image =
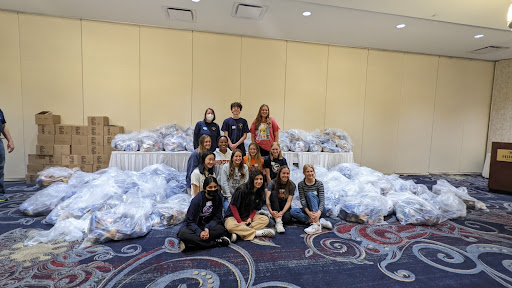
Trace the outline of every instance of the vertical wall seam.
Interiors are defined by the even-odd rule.
[[[370,49],[366,49],[367,51],[367,57],[365,79],[365,88],[363,106],[363,113],[361,137],[361,153],[360,164],[363,165],[363,150],[364,144],[365,138],[364,140],[365,122],[366,106],[366,102],[368,86],[368,75],[369,59]]]
[[[284,79],[284,86],[283,109],[282,107],[283,111],[283,123],[281,129],[282,131],[286,126],[286,108],[285,110],[286,105],[286,101],[287,81],[287,75],[288,51],[288,47],[289,41],[286,41],[285,52],[285,60]]]
[[[23,83],[22,70],[22,60],[21,54],[22,56],[21,41],[20,19],[20,14],[16,13],[17,18],[18,40],[19,58],[20,84],[19,82],[20,88],[21,100],[22,120],[22,124],[23,130],[22,128],[23,142],[22,140],[23,146],[23,159],[25,167],[25,168],[24,172],[26,173],[26,166],[28,163],[28,158],[24,156],[27,154],[25,142],[26,136],[25,124],[25,120],[24,101],[23,86],[22,81]],[[0,143],[2,146],[3,144],[4,143]]]
[[[395,146],[394,144],[395,149],[394,164],[393,173],[397,173],[398,167],[398,154],[399,154],[397,150],[399,142],[400,123],[401,115],[402,110],[401,109],[403,106],[398,103],[399,104],[398,109],[398,117],[396,134],[395,141]],[[405,75],[404,72],[406,60],[406,54],[401,52],[402,56],[402,61],[401,78],[401,85],[400,89],[399,102],[407,104],[407,99],[403,99],[404,95],[404,79]],[[400,100],[404,100],[403,102]]]
[[[142,130],[142,92],[141,85],[142,87],[141,78],[141,27],[142,26],[138,25],[138,55],[139,65],[138,69],[139,83],[139,130]]]
[[[193,124],[192,119],[193,106],[194,90],[194,37],[195,31],[191,31],[191,38],[192,36],[191,43],[192,47],[191,56],[191,72],[190,93],[191,91],[190,98],[190,115],[189,122],[191,126]]]
[[[432,146],[433,142],[434,134],[434,129],[435,117],[436,105],[438,93],[439,72],[440,64],[440,57],[437,57],[438,59],[436,75],[436,82],[434,100],[434,105],[432,113],[431,133],[430,142],[430,148],[428,162],[428,171],[429,175],[432,172],[431,169]]]
[[[326,73],[325,89],[324,102],[324,116],[323,127],[324,129],[327,128],[326,125],[327,107],[328,87],[329,70],[329,66],[330,60],[329,62],[330,56],[330,45],[328,45],[327,48],[327,54]]]
[[[82,92],[82,125],[86,124],[85,123],[85,119],[86,115],[85,110],[85,100],[84,81],[84,53],[83,44],[84,46],[83,39],[83,21],[84,20],[80,19],[80,39],[81,43],[80,47],[81,59],[81,68]]]

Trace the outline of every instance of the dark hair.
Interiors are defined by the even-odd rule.
[[[254,170],[249,173],[249,178],[247,183],[246,184],[247,190],[251,192],[255,189],[254,182],[256,176],[261,175],[263,178],[263,174],[260,170],[256,169],[257,170]],[[260,196],[263,197],[264,191],[264,185],[263,185],[255,192],[259,195],[256,196]]]
[[[221,135],[218,139],[217,143],[219,143],[222,138],[226,138],[226,139],[229,143],[228,138],[228,137],[224,135]]]
[[[234,107],[238,107],[240,110],[241,112],[242,110],[242,104],[239,102],[234,102],[230,104],[232,105],[230,107],[231,111]]]
[[[214,153],[210,151],[207,151],[201,154],[201,160],[198,166],[198,168],[199,172],[203,175],[205,175],[205,171],[204,173],[205,167],[205,162],[206,158],[210,155],[213,155],[215,159],[215,155]],[[208,169],[208,174],[213,174],[213,172],[214,172],[213,167]]]
[[[213,122],[214,122],[216,118],[215,111],[211,108],[207,108],[205,111],[204,116],[204,120],[206,123],[206,115],[208,110],[211,110],[213,113],[214,117],[212,121]]]
[[[280,189],[284,189],[285,191],[285,196],[287,199],[289,195],[289,191],[291,184],[294,182],[290,179],[284,184],[281,183],[281,174],[282,170],[287,169],[290,171],[289,167],[286,165],[284,165],[279,168],[275,179],[274,180],[275,184],[274,189],[274,191],[279,191]]]
[[[212,183],[216,183],[218,186],[219,184],[217,180],[214,176],[207,176],[204,181],[203,184],[203,190],[206,190],[207,186],[208,186]]]
[[[240,177],[241,179],[245,178],[244,165],[243,158],[242,159],[241,163],[236,167],[233,158],[234,160],[234,157],[237,152],[241,154],[242,156],[243,157],[243,154],[241,150],[239,149],[234,149],[231,155],[231,158],[229,164],[229,173],[228,178],[231,179],[234,177],[235,172],[235,168],[238,168],[238,172],[240,173]]]

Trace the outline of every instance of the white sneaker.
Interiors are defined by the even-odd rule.
[[[322,230],[321,226],[315,223],[312,223],[309,227],[304,229],[304,231],[308,234],[313,234],[321,232]]]
[[[326,220],[323,218],[322,218],[319,220],[321,227],[328,229],[332,229],[333,227],[331,222],[327,220]]]
[[[265,228],[266,229],[258,230],[256,232],[256,236],[259,237],[269,237],[271,238],[275,236],[275,232],[271,229]]]
[[[276,222],[275,227],[277,232],[280,233],[284,233],[285,231],[282,220],[281,218],[277,219],[276,218]]]
[[[237,234],[233,233],[232,233],[230,241],[233,243],[237,241]]]

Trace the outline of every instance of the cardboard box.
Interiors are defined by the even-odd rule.
[[[107,165],[108,167],[110,158],[105,155],[93,155],[93,160],[95,165]]]
[[[62,164],[65,165],[90,165],[94,164],[94,162],[93,155],[62,155]]]
[[[38,125],[38,134],[41,135],[55,135],[55,125],[46,124],[44,125]]]
[[[54,145],[55,143],[55,139],[54,135],[37,135],[37,144],[42,145]]]
[[[87,146],[88,148],[87,153],[88,155],[92,155],[103,154],[103,146],[99,146],[93,145],[91,146]]]
[[[114,136],[118,134],[123,134],[124,132],[124,128],[123,126],[111,125],[107,125],[109,126],[104,126],[104,135],[107,136]]]
[[[87,145],[88,140],[88,136],[76,135],[72,135],[72,141],[71,145]]]
[[[115,136],[104,136],[104,140],[103,143],[104,143],[103,145],[107,146],[111,146],[111,143]]]
[[[106,116],[88,116],[88,125],[91,126],[104,126],[109,125],[109,118]]]
[[[36,174],[44,169],[44,164],[28,164],[27,167],[27,174]]]
[[[82,136],[87,136],[88,134],[88,126],[84,125],[81,125],[77,126],[72,126],[71,130],[71,134],[73,135]]]
[[[38,176],[37,174],[26,174],[25,180],[26,182],[26,184],[36,184],[36,183]]]
[[[48,160],[48,156],[33,154],[29,154],[28,157],[28,164],[46,164]]]
[[[72,145],[71,148],[71,153],[69,154],[76,155],[87,155],[88,153],[88,146],[86,145]]]
[[[103,137],[105,136],[98,136],[90,135],[86,137],[88,137],[88,141],[87,145],[92,146],[103,146],[104,141]]]
[[[42,111],[36,114],[35,115],[35,123],[38,124],[60,124],[60,116],[58,115],[53,115],[53,113],[49,111]]]
[[[55,165],[57,166],[61,164],[62,162],[62,156],[47,156],[47,160],[45,164],[48,165]]]
[[[114,149],[110,146],[103,146],[103,155],[108,156],[110,159],[110,156],[113,150],[114,152]]]
[[[54,145],[36,145],[36,154],[41,155],[53,155],[54,151]]]
[[[75,127],[71,125],[66,125],[58,124],[60,125],[55,125],[56,135],[72,135],[72,127]]]
[[[54,167],[63,167],[59,164],[45,164],[44,167],[44,169]]]
[[[72,140],[71,135],[55,135],[55,141],[54,145],[70,145],[72,144]]]
[[[71,154],[71,145],[54,145],[54,154],[52,155],[60,157],[62,155],[67,154],[67,155]]]
[[[94,165],[93,166],[93,171],[91,172],[96,172],[100,170],[108,168],[110,166],[107,164],[96,164]]]
[[[103,136],[103,127],[97,126],[88,126],[88,136]]]

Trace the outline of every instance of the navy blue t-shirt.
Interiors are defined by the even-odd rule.
[[[275,178],[280,167],[283,166],[288,165],[286,160],[287,159],[283,157],[282,159],[270,159],[270,156],[266,156],[264,160],[264,168],[269,168],[270,172],[270,179],[275,179]]]
[[[3,131],[3,125],[6,124],[6,121],[3,113],[1,109],[0,110],[0,135]]]
[[[221,130],[227,132],[228,132],[228,136],[233,144],[237,142],[242,138],[245,133],[249,133],[250,132],[247,121],[244,118],[234,119],[232,117],[228,117],[230,118],[225,119],[222,125],[222,126]],[[242,142],[236,149],[240,149],[243,153],[245,156],[245,146]]]
[[[203,120],[204,121],[199,121],[197,122],[194,130],[194,134],[193,141],[194,149],[197,149],[199,146],[199,138],[203,135],[205,134],[210,136],[211,138],[211,147],[209,151],[213,152],[216,150],[218,143],[218,139],[220,136],[220,131],[219,126],[215,122],[211,122],[209,123]]]

